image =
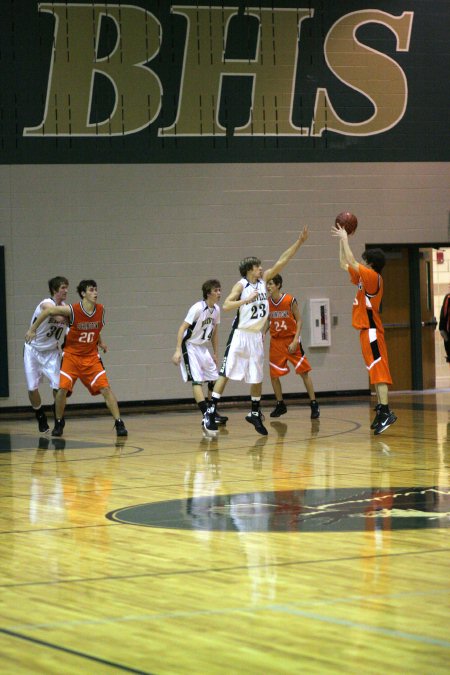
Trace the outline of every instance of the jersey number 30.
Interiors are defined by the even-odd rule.
[[[63,327],[59,327],[55,325],[51,325],[48,332],[46,333],[46,337],[54,337],[57,342],[60,338],[64,329]]]

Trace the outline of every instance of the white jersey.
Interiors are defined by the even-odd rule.
[[[242,291],[240,297],[242,300],[251,296],[256,289],[258,293],[257,299],[248,304],[240,305],[236,319],[237,321],[235,327],[246,331],[259,332],[263,329],[268,317],[269,307],[266,285],[263,279],[259,279],[253,284],[249,282],[245,277],[238,281],[242,286]]]
[[[49,315],[37,329],[36,336],[32,342],[32,346],[38,351],[58,351],[62,340],[66,331],[67,323],[58,321],[58,317]],[[46,298],[39,303],[34,311],[30,325],[30,328],[37,319],[43,310],[41,306],[44,303],[51,303],[55,306],[57,306],[54,298]]]
[[[215,328],[220,322],[220,308],[215,304],[211,309],[204,299],[194,304],[189,310],[185,319],[186,323],[190,324],[189,328],[185,331],[183,338],[183,342],[188,342],[197,345],[202,345],[210,341]]]

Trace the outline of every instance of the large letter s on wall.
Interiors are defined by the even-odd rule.
[[[375,10],[363,10],[346,15],[336,22],[327,35],[324,46],[325,57],[330,70],[343,82],[353,89],[362,93],[371,101],[375,109],[373,115],[363,122],[351,123],[345,121],[336,114],[326,89],[322,88],[317,89],[313,122],[311,128],[311,136],[321,136],[324,130],[355,136],[364,136],[378,134],[390,129],[401,120],[406,109],[408,96],[408,87],[405,75],[399,65],[388,56],[362,44],[356,39],[356,32],[359,27],[367,23],[380,23],[394,32],[397,39],[397,51],[408,51],[414,12],[405,12],[399,17]]]

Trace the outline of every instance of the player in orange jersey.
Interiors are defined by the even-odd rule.
[[[289,362],[293,365],[296,373],[302,377],[310,400],[311,414],[311,419],[317,419],[320,415],[320,409],[315,397],[313,384],[309,374],[311,367],[306,357],[301,343],[300,336],[302,321],[296,298],[281,291],[283,281],[281,275],[277,274],[266,284],[269,297],[269,309],[270,351],[269,359],[271,380],[276,398],[276,408],[270,413],[270,417],[278,417],[288,412],[283,397],[280,377],[289,374]]]
[[[332,235],[338,237],[340,241],[340,251],[339,256],[341,268],[349,272],[351,281],[358,289],[353,305],[352,320],[353,327],[360,331],[360,339],[362,352],[369,374],[370,382],[374,385],[377,396],[376,416],[371,425],[375,435],[381,434],[398,419],[390,409],[388,402],[388,385],[392,384],[384,335],[384,330],[380,315],[380,306],[383,294],[383,283],[381,272],[385,264],[385,255],[381,249],[367,249],[362,255],[365,264],[357,262],[349,246],[347,231],[336,223],[332,228]]]
[[[63,416],[67,397],[71,395],[75,382],[80,379],[93,396],[102,393],[107,406],[114,418],[117,436],[127,436],[127,431],[121,418],[116,397],[110,387],[102,361],[98,350],[107,351],[107,345],[102,341],[100,333],[104,325],[104,306],[97,303],[97,283],[93,280],[82,280],[76,288],[82,302],[62,306],[45,308],[27,332],[25,339],[28,344],[35,338],[37,328],[49,316],[55,314],[65,316],[68,320],[69,328],[63,346],[63,356],[61,365],[59,387],[55,402],[56,406],[56,418],[52,436],[62,436],[65,423]]]

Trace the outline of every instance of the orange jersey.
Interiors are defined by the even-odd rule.
[[[63,347],[63,351],[72,354],[80,356],[88,356],[96,355],[98,351],[98,344],[100,333],[104,325],[104,307],[100,304],[95,305],[92,313],[88,313],[83,307],[81,302],[68,305],[71,311],[69,322],[69,329]]]
[[[360,264],[358,272],[350,267],[348,269],[352,283],[358,286],[357,293],[353,304],[352,319],[352,324],[354,328],[360,330],[372,328],[376,328],[380,333],[384,333],[384,331],[379,312],[383,293],[383,281],[381,276],[372,269]]]
[[[297,329],[297,323],[293,314],[292,307],[296,299],[291,295],[285,293],[276,301],[269,297],[269,308],[270,330],[271,338],[283,338],[294,337]]]

